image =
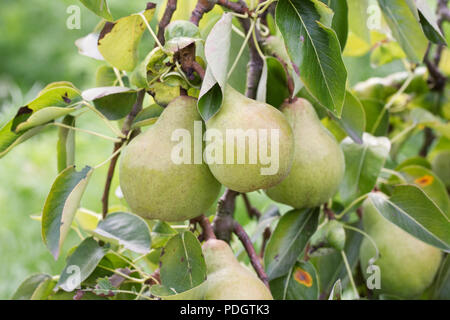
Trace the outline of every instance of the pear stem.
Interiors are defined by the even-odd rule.
[[[170,22],[175,11],[176,11],[177,7],[177,0],[168,0],[163,16],[159,23],[157,37],[160,43],[163,45],[165,44],[165,38],[164,36],[165,30],[167,26]],[[155,48],[157,46],[156,42],[155,44]]]
[[[126,138],[114,144],[113,154],[116,154],[111,160],[108,171],[103,194],[102,199],[102,213],[104,219],[108,213],[109,203],[109,195],[112,182],[112,179],[114,175],[116,165],[121,152],[120,148],[121,149],[127,140]],[[145,96],[145,90],[140,90],[138,93],[136,102],[132,110],[124,122],[122,130],[123,136],[127,137],[130,132],[132,123],[136,116],[142,108],[143,101]]]
[[[203,231],[204,240],[215,239],[216,239],[216,236],[209,220],[205,215],[202,215],[198,217],[191,220],[194,223],[199,223]]]
[[[238,237],[242,243],[250,259],[252,265],[261,281],[269,288],[268,278],[261,264],[260,259],[255,250],[251,240],[242,226],[238,222],[234,221],[233,226],[233,231]]]

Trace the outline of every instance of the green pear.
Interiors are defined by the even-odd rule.
[[[432,163],[432,168],[433,170],[436,174],[442,181],[445,184],[446,188],[450,190],[450,151],[444,151],[440,152],[433,158]]]
[[[366,232],[374,241],[379,249],[380,257],[374,264],[380,268],[380,290],[376,290],[375,293],[382,293],[405,298],[411,298],[419,295],[431,284],[439,268],[442,255],[439,249],[431,246],[414,237],[386,219],[380,214],[374,206],[371,200],[367,199],[363,205],[363,225]],[[360,257],[362,272],[366,278],[372,276],[366,272],[369,265],[369,260],[376,256],[375,248],[369,239],[365,238],[362,243],[360,250]]]
[[[330,199],[336,193],[344,175],[345,167],[345,162],[343,153],[335,138],[321,123],[312,105],[305,99],[299,98],[292,103],[286,103],[281,106],[281,110],[285,115],[293,129],[295,145],[294,161],[289,175],[279,184],[272,188],[266,190],[266,194],[275,201],[289,205],[295,208],[306,208],[319,206]]]
[[[229,245],[225,241],[214,239],[210,239],[204,243],[202,248],[206,263],[207,269],[207,289],[205,297],[206,300],[274,300],[270,291],[257,276],[245,267],[241,265],[234,255]]]
[[[181,143],[171,139],[175,130],[183,130],[190,133],[191,160],[194,158],[194,122],[201,123],[201,118],[197,110],[196,99],[186,96],[181,96],[172,101],[163,112],[155,124],[146,131],[135,138],[126,148],[123,154],[120,169],[120,184],[124,197],[133,211],[135,213],[147,219],[159,219],[163,221],[181,221],[193,218],[200,215],[210,207],[216,199],[220,190],[220,185],[211,173],[207,165],[203,162],[196,164],[192,161],[179,164],[173,161],[172,152]]]
[[[216,158],[212,161],[207,161],[212,173],[221,184],[233,190],[243,193],[268,188],[277,184],[283,180],[289,172],[292,164],[294,150],[292,130],[282,113],[270,105],[250,99],[228,86],[225,92],[223,104],[219,112],[209,119],[205,124],[210,133],[218,133],[221,139],[213,138],[206,143],[206,150],[215,149],[212,153]]]

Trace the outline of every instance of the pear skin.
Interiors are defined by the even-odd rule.
[[[345,169],[345,162],[344,155],[339,145],[334,137],[321,123],[313,107],[307,100],[299,98],[294,103],[286,103],[282,105],[281,110],[288,120],[293,129],[295,144],[294,162],[291,170],[288,176],[279,184],[272,188],[266,190],[266,194],[273,200],[299,209],[319,206],[329,200],[336,193],[344,175]]]
[[[206,143],[206,151],[211,145],[219,145],[217,149],[223,151],[223,155],[215,163],[208,162],[211,171],[219,182],[230,189],[243,193],[268,188],[277,184],[283,180],[289,172],[292,164],[294,150],[292,130],[287,121],[280,111],[270,105],[249,99],[228,85],[225,92],[223,104],[219,112],[206,122],[207,129],[218,132],[223,138],[222,140],[214,139]],[[234,147],[226,138],[231,131],[244,133],[250,136],[244,136],[244,143],[239,143],[238,139],[234,139]],[[261,153],[273,158],[268,160],[261,157]],[[271,139],[274,133],[278,134],[277,138]],[[264,136],[268,139],[262,144],[261,142]],[[249,143],[253,138],[257,143]],[[250,155],[257,155],[252,160]],[[261,152],[267,147],[267,152]],[[264,144],[264,149],[260,148]]]
[[[159,219],[163,221],[181,221],[193,218],[200,215],[210,207],[216,199],[220,190],[220,184],[213,176],[205,163],[195,164],[193,159],[194,149],[194,121],[202,121],[198,113],[195,99],[187,96],[181,96],[172,101],[163,112],[155,124],[146,131],[138,136],[128,145],[123,153],[120,168],[120,186],[125,198],[133,212],[147,219]],[[178,129],[184,129],[190,132],[191,138],[191,163],[175,164],[171,156],[175,146],[181,143],[177,141],[172,141],[172,133]]]
[[[204,243],[202,248],[206,263],[207,269],[207,291],[205,297],[206,300],[273,300],[271,292],[257,276],[239,263],[228,244],[222,240],[210,239]]]
[[[420,295],[432,282],[438,270],[441,261],[442,255],[440,250],[425,243],[409,234],[386,219],[377,211],[370,199],[367,199],[363,205],[363,222],[364,230],[370,235],[377,245],[380,253],[380,258],[374,262],[380,268],[381,282],[380,280],[381,289],[374,292],[392,295],[403,298],[411,298]],[[372,275],[366,272],[368,267],[369,260],[375,257],[376,250],[370,241],[365,237],[360,248],[360,258],[363,275],[367,278]]]

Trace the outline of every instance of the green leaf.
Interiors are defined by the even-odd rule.
[[[283,66],[279,60],[273,57],[267,57],[266,60],[268,70],[266,90],[266,97],[267,103],[277,108],[279,108],[285,100],[285,99],[289,97],[289,92],[287,86],[287,79],[285,70]]]
[[[118,120],[124,118],[128,114],[129,114],[136,100],[137,96],[136,91],[125,87],[116,87],[106,87],[94,88],[84,91],[82,95],[85,100],[93,101],[94,105],[104,116],[110,120]]]
[[[369,99],[360,99],[363,106],[366,117],[366,131],[378,137],[382,136],[386,136],[389,126],[389,122],[390,116],[388,111],[385,111],[383,116],[377,127],[375,129],[376,122],[381,112],[383,112],[384,107],[384,103],[377,100]]]
[[[50,275],[46,274],[34,274],[36,275],[32,275],[23,281],[15,292],[11,298],[13,300],[31,300],[32,297],[35,292],[39,287],[41,284],[52,278]]]
[[[423,30],[428,39],[437,44],[447,45],[445,38],[440,29],[438,25],[437,18],[436,14],[432,11],[428,4],[426,0],[415,0],[416,5],[419,13],[420,21],[422,25]]]
[[[46,300],[53,294],[53,290],[57,283],[57,282],[54,278],[50,278],[39,284],[39,285],[34,292],[30,299],[31,300]]]
[[[59,127],[58,130],[57,155],[58,171],[59,173],[68,167],[74,165],[75,159],[75,132],[69,128]],[[66,125],[74,127],[75,125],[75,117],[68,115],[63,119],[62,123]]]
[[[16,146],[27,140],[33,136],[39,133],[45,126],[39,126],[26,131],[23,131],[19,133],[15,133],[12,129],[12,120],[6,124],[0,131],[0,159],[4,156]]]
[[[349,28],[348,13],[349,8],[348,7],[347,0],[320,0],[332,9],[334,13],[332,23],[332,27],[335,31],[338,37],[341,46],[341,50],[344,50],[347,40]]]
[[[275,300],[319,300],[319,285],[317,273],[313,265],[309,262],[302,262],[296,262],[294,266],[290,269],[288,274],[282,277],[275,279],[270,282],[270,289]]]
[[[77,172],[74,166],[67,168],[59,174],[52,186],[45,203],[42,215],[42,234],[44,242],[56,260],[59,255],[61,247],[69,231],[81,199],[93,170],[91,167],[86,166],[82,171]]]
[[[224,13],[221,19],[214,26],[206,39],[205,48],[205,55],[208,66],[205,74],[199,96],[198,105],[198,109],[201,116],[206,121],[216,114],[222,105],[227,80],[232,24],[232,17],[231,13]]]
[[[386,21],[390,28],[394,37],[399,43],[410,60],[415,63],[420,63],[422,61],[428,46],[428,42],[418,20],[417,8],[416,8],[414,2],[402,0],[378,0],[378,2],[382,11]]]
[[[109,10],[106,0],[80,0],[85,6],[97,15],[109,21],[113,20],[113,19]]]
[[[136,67],[138,60],[138,51],[137,51],[140,40],[147,27],[140,14],[136,13],[113,22],[107,22],[99,35],[98,48],[101,54],[107,62],[118,69],[131,72]],[[156,5],[153,3],[149,2],[146,9],[142,13],[148,22],[151,20],[154,14]]]
[[[105,241],[120,245],[127,249],[140,254],[146,254],[150,252],[151,240],[150,232],[147,223],[140,217],[131,213],[121,212],[115,212],[107,215],[105,219],[101,220],[93,233],[98,237]]]
[[[342,284],[340,279],[338,279],[333,286],[328,300],[342,300]]]
[[[65,84],[60,87],[60,83],[55,83],[55,84],[45,88],[40,92],[37,98],[20,108],[12,121],[10,129],[16,133],[38,126],[45,124],[50,121],[75,111],[78,108],[74,105],[81,100],[80,90]]]
[[[341,144],[342,149],[345,155],[346,169],[344,177],[339,189],[341,198],[344,203],[348,204],[358,197],[370,192],[373,188],[389,154],[390,148],[390,140],[384,137],[376,138],[366,133],[363,136],[363,144],[357,144],[349,138],[344,139]]]
[[[354,96],[350,91],[347,91],[344,103],[341,119],[336,119],[339,124],[345,131],[353,141],[360,144],[363,142],[362,138],[366,127],[366,117],[364,109],[359,99]]]
[[[342,57],[340,44],[335,31],[331,29],[332,11],[324,4],[318,0],[279,0],[276,11],[276,21],[285,41],[288,52],[294,64],[301,70],[300,77],[303,83],[310,93],[325,107],[332,111],[336,116],[340,117],[345,97],[347,73]]]
[[[160,266],[161,284],[175,293],[181,293],[189,290],[203,283],[206,279],[206,266],[200,243],[192,232],[187,231],[179,234],[171,238],[167,243],[162,252],[160,260]]]
[[[163,111],[165,109],[157,104],[153,104],[148,107],[145,108],[139,112],[134,120],[132,125],[132,129],[133,129],[154,124]]]
[[[448,254],[442,263],[434,284],[433,289],[433,300],[450,300],[450,257]]]
[[[193,288],[181,293],[175,293],[170,289],[161,285],[156,285],[152,286],[150,290],[151,294],[164,300],[203,300],[207,290],[207,282],[205,281],[199,285]]]
[[[171,227],[168,223],[162,221],[158,221],[153,228],[151,232],[152,240],[152,248],[160,248],[165,246],[168,240],[178,233],[177,232],[177,231]]]
[[[430,170],[420,166],[414,165],[409,165],[411,166],[406,166],[398,170],[408,184],[413,184],[422,189],[435,203],[443,212],[450,216],[450,203],[447,191],[445,186],[441,180]],[[393,180],[398,182],[398,178],[397,180],[394,176]]]
[[[318,224],[319,208],[313,209],[293,210],[285,214],[279,221],[266,247],[264,257],[264,262],[268,279],[272,280],[288,273],[295,263],[297,259],[303,251],[309,239],[317,228]]]
[[[165,39],[166,41],[164,46],[166,50],[172,52],[176,52],[196,42],[201,40],[199,29],[196,25],[189,21],[177,20],[172,22],[166,27],[165,32]]]
[[[96,81],[95,86],[98,87],[105,87],[116,86],[118,81],[115,73],[113,68],[106,65],[102,65],[97,69],[96,74]]]
[[[320,285],[322,294],[328,295],[336,281],[340,278],[344,283],[344,287],[347,280],[348,282],[348,276],[345,265],[340,252],[335,251],[331,254],[317,257],[312,257],[311,260],[315,266],[317,271],[320,276]],[[346,241],[344,250],[350,266],[352,270],[355,268],[359,260],[359,252],[363,237],[360,233],[350,230],[346,230]],[[361,229],[362,227],[360,222],[351,226]]]
[[[56,287],[62,289],[67,292],[71,292],[78,288],[84,280],[86,280],[95,269],[106,253],[108,249],[107,247],[102,247],[91,237],[84,240],[67,259],[66,265],[60,276],[59,280]]]
[[[448,252],[450,251],[450,223],[449,219],[421,189],[413,185],[400,185],[395,187],[391,197],[388,200],[376,193],[369,194],[369,199],[371,200],[378,212],[391,222],[417,238],[431,245]]]

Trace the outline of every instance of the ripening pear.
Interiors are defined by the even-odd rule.
[[[207,289],[205,297],[206,300],[274,300],[270,291],[257,276],[245,267],[241,265],[234,255],[229,245],[225,241],[214,239],[210,239],[203,244],[202,248],[207,268]]]
[[[288,174],[292,164],[294,150],[292,130],[282,113],[272,106],[246,97],[228,85],[224,97],[223,104],[219,112],[209,119],[206,123],[208,133],[212,135],[206,144],[205,155],[212,173],[221,184],[233,190],[244,193],[271,187],[282,181]]]
[[[146,131],[135,138],[125,149],[120,166],[120,186],[126,200],[134,213],[148,219],[159,219],[163,221],[181,221],[193,218],[200,215],[211,206],[216,199],[220,190],[220,185],[211,173],[207,165],[203,162],[197,165],[194,161],[194,122],[201,125],[201,118],[197,110],[196,99],[186,96],[181,96],[172,101],[165,109],[155,124]],[[190,135],[188,139],[191,161],[180,162],[174,160],[174,154],[180,143],[177,139],[172,139],[174,132],[188,133]]]
[[[425,243],[406,232],[383,217],[377,210],[369,198],[363,203],[363,225],[366,232],[374,241],[379,249],[380,257],[374,264],[380,268],[380,290],[375,290],[375,293],[382,293],[404,298],[412,298],[422,293],[432,282],[439,268],[441,260],[441,254],[440,250]],[[360,257],[362,272],[366,278],[372,276],[373,272],[367,273],[368,264],[370,259],[376,256],[375,248],[368,238],[364,238],[360,250]]]
[[[281,106],[281,110],[288,120],[293,129],[295,145],[294,161],[289,175],[279,184],[272,188],[266,190],[266,194],[275,201],[289,205],[295,208],[307,208],[319,206],[329,200],[336,193],[344,175],[345,167],[345,161],[343,153],[335,138],[321,123],[312,105],[305,99],[299,98],[291,103],[286,103]]]

